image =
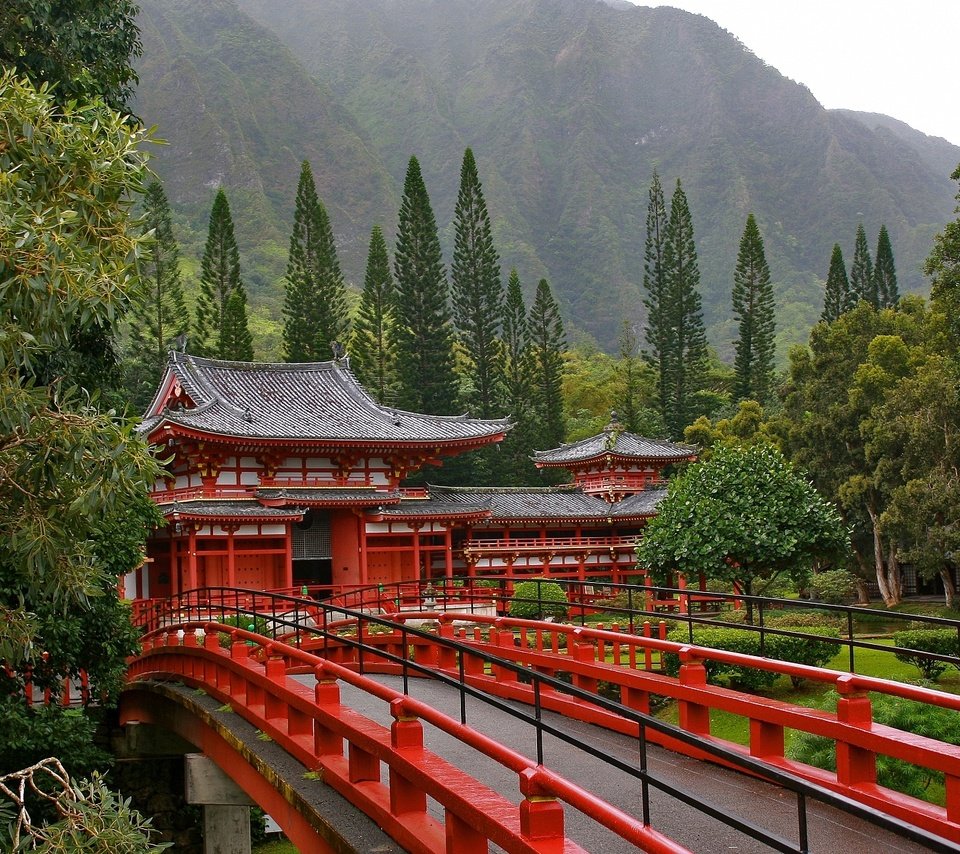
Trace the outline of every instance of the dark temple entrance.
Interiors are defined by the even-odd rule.
[[[323,511],[309,510],[302,521],[294,525],[292,535],[293,580],[295,584],[332,584],[332,540],[329,514]]]

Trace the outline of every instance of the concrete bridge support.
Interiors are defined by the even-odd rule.
[[[204,854],[251,854],[250,807],[254,803],[213,761],[203,754],[191,753],[184,756],[186,799],[188,803],[202,806],[204,817]]]

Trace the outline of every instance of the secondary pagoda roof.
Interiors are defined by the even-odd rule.
[[[562,521],[566,522],[638,519],[655,515],[657,506],[667,493],[665,489],[647,490],[614,503],[586,493],[577,486],[543,487],[465,487],[429,486],[427,498],[404,500],[397,505],[384,507],[376,515],[383,518],[411,519],[420,518],[457,518],[466,514],[494,522],[539,522]]]
[[[622,430],[608,429],[602,433],[549,450],[534,452],[533,459],[537,467],[562,467],[579,466],[609,458],[632,462],[649,462],[663,465],[697,458],[698,449],[694,446],[647,438]]]
[[[445,446],[477,446],[501,439],[510,426],[509,419],[484,420],[461,416],[441,416],[415,413],[380,405],[362,388],[344,361],[287,364],[236,362],[208,359],[173,351],[158,392],[146,413],[140,431],[154,442],[171,433],[201,438],[205,436],[248,441],[290,440],[318,444],[335,441],[339,446],[358,444],[391,447],[441,448]]]
[[[297,507],[282,508],[266,507],[254,500],[197,499],[183,502],[174,502],[159,506],[160,511],[168,520],[175,521],[220,522],[234,522],[238,521],[255,522],[301,521],[305,510]]]

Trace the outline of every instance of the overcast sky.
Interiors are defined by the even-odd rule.
[[[801,0],[677,0],[665,3],[632,1],[639,5],[676,7],[707,16],[734,35],[756,55],[788,77],[806,85],[823,106],[877,112],[895,117],[930,135],[943,137],[960,146],[960,0]]]

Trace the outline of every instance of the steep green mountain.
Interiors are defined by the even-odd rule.
[[[669,193],[679,176],[689,199],[700,256],[705,313],[712,342],[726,355],[735,336],[729,305],[738,241],[748,212],[757,215],[776,287],[780,344],[802,339],[819,314],[831,246],[840,241],[849,257],[857,223],[862,220],[872,240],[884,222],[892,239],[903,291],[924,288],[919,268],[934,232],[951,216],[953,188],[942,162],[960,159],[960,148],[842,111],[825,111],[806,88],[788,80],[708,19],[670,8],[646,8],[575,0],[142,0],[144,53],[137,111],[172,143],[158,160],[174,206],[199,230],[215,185],[222,182],[230,194],[243,255],[253,259],[262,279],[253,299],[269,300],[270,278],[282,272],[299,161],[309,158],[336,231],[348,280],[362,280],[362,248],[374,222],[390,236],[395,228],[398,192],[410,154],[418,155],[449,259],[459,163],[468,144],[476,155],[504,267],[516,266],[529,296],[540,276],[548,277],[568,320],[612,350],[622,318],[642,323],[641,282],[646,192],[655,167]]]

